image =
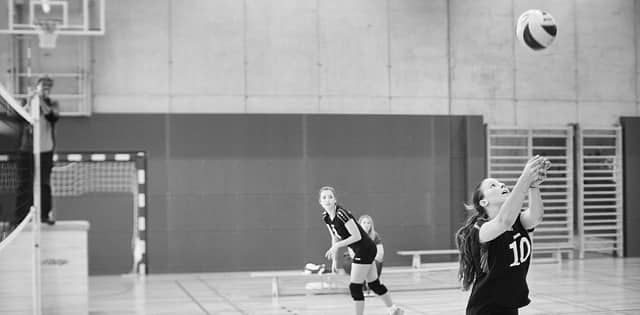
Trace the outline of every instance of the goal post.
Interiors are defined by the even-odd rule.
[[[54,165],[51,177],[52,194],[55,196],[66,197],[80,196],[89,193],[132,193],[132,238],[131,243],[132,265],[131,272],[143,275],[147,273],[147,258],[146,247],[147,235],[146,231],[147,203],[147,161],[145,152],[57,152],[54,156]]]

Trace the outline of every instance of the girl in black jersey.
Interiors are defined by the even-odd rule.
[[[337,272],[337,258],[336,254],[341,247],[347,246],[353,250],[354,254],[351,269],[349,290],[355,303],[356,315],[362,315],[364,312],[364,298],[363,287],[365,280],[369,284],[369,288],[382,298],[384,302],[389,309],[389,314],[396,315],[401,315],[405,312],[400,308],[394,305],[386,287],[379,282],[376,266],[373,262],[376,256],[377,250],[376,245],[373,241],[358,223],[350,212],[337,204],[335,193],[335,189],[331,187],[321,187],[319,194],[319,202],[324,209],[323,215],[323,219],[330,233],[332,241],[332,245],[325,255],[327,258],[332,260],[332,271]]]
[[[378,277],[380,277],[383,265],[384,255],[384,247],[382,243],[382,239],[379,233],[375,229],[374,222],[371,216],[366,214],[358,217],[358,223],[368,235],[374,242],[376,244],[377,252],[374,262],[376,266],[377,272]]]
[[[370,215],[364,214],[366,215],[361,215],[358,219],[358,224],[362,227],[364,232],[371,238],[376,245],[377,253],[374,259],[374,263],[377,271],[378,279],[380,276],[382,271],[384,256],[384,247],[380,235],[376,232],[373,219]],[[348,250],[345,254],[345,262],[343,263],[343,267],[348,274],[350,274],[352,260],[355,254],[348,246],[347,248]],[[368,293],[366,294],[371,294],[371,290],[367,288],[366,281],[363,289]]]
[[[518,314],[518,308],[528,305],[530,301],[528,297],[529,290],[526,281],[532,250],[532,244],[528,233],[542,221],[543,207],[538,185],[546,178],[546,171],[551,165],[544,157],[534,156],[526,165],[512,192],[502,183],[492,178],[484,179],[477,187],[472,196],[472,205],[469,210],[474,211],[465,224],[456,234],[456,243],[460,251],[460,260],[459,277],[465,290],[472,286],[472,290],[467,304],[466,315],[489,315]],[[528,192],[529,198],[529,208],[521,212],[524,199]]]

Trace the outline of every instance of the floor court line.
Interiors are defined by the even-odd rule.
[[[202,309],[203,312],[208,315],[212,315],[207,311],[207,309],[203,307],[201,303],[199,303],[197,299],[181,284],[179,280],[176,280],[175,282],[180,288],[200,309]]]
[[[347,290],[348,278],[337,277],[337,287],[329,294],[314,294],[322,292],[305,290],[306,279],[282,281],[282,295],[275,304],[271,297],[271,278],[251,278],[248,271],[223,273],[171,274],[154,274],[139,278],[135,277],[110,276],[90,277],[90,315],[189,314],[204,314],[202,308],[206,309],[206,314],[231,315],[348,315],[353,313],[353,305]],[[521,309],[520,315],[640,315],[640,258],[617,258],[607,257],[578,260],[567,260],[560,264],[532,264],[528,278],[532,303]],[[455,288],[441,289],[445,286],[457,287],[457,272],[434,273],[417,278],[399,274],[384,275],[384,270],[382,278],[390,290],[395,303],[406,308],[406,315],[445,315],[464,314],[468,293]],[[378,297],[366,297],[366,315],[387,315],[387,309]],[[182,290],[187,290],[192,300],[186,298]],[[199,303],[199,309],[194,303],[193,299]]]
[[[206,281],[200,277],[196,278],[201,282],[208,288],[229,305],[241,314],[246,315],[248,315],[245,311],[236,304],[232,302],[229,298],[222,294],[214,287],[210,285],[208,281]]]

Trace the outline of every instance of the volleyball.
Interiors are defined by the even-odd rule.
[[[526,47],[536,51],[545,49],[551,45],[556,37],[557,31],[557,27],[554,18],[547,12],[536,9],[523,12],[518,19],[516,27],[516,38]]]

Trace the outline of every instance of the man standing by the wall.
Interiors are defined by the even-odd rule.
[[[55,124],[59,118],[59,107],[58,102],[50,98],[50,93],[54,83],[53,79],[46,76],[38,79],[36,86],[36,94],[32,97],[39,97],[40,111],[40,137],[41,205],[41,221],[48,224],[52,224],[56,223],[50,218],[50,213],[52,209],[52,191],[50,182],[53,163],[53,154],[55,146]],[[33,182],[34,170],[33,147],[33,130],[30,125],[28,130],[23,131],[20,154],[18,161],[18,182],[17,199],[15,221],[17,225],[27,214],[29,209],[33,202]],[[31,100],[28,100],[24,108],[29,112],[33,113],[31,106]]]

